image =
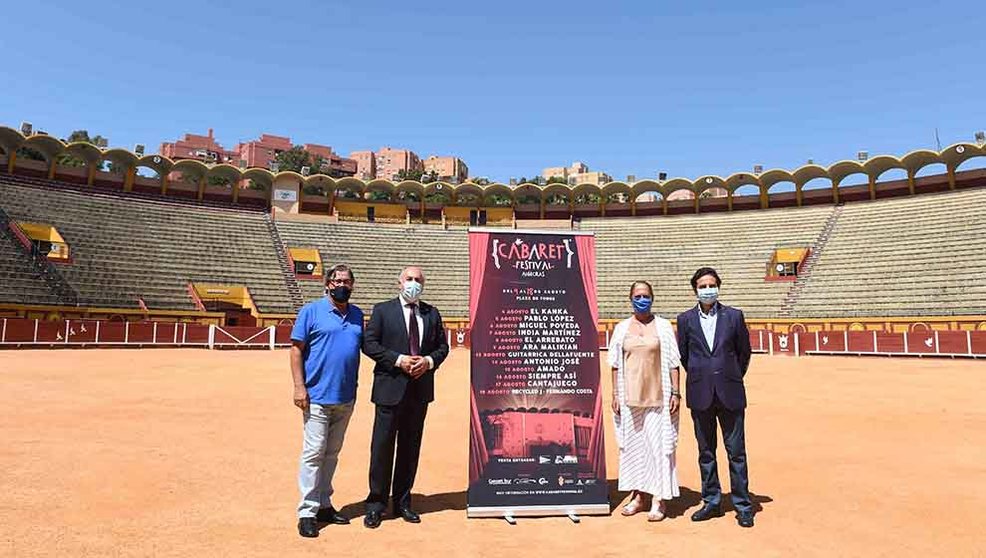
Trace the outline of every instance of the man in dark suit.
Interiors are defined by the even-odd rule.
[[[420,300],[425,278],[421,268],[408,267],[399,275],[399,297],[375,305],[364,335],[363,352],[376,362],[371,400],[376,406],[371,446],[369,481],[370,492],[366,500],[365,526],[372,529],[379,526],[389,499],[393,500],[394,513],[410,523],[419,523],[420,519],[411,506],[411,492],[418,464],[424,423],[428,405],[434,398],[434,373],[448,355],[449,348],[441,316],[436,308]]]
[[[698,448],[702,483],[703,507],[692,515],[692,521],[702,521],[723,515],[721,500],[722,496],[716,460],[717,421],[723,432],[723,438],[729,459],[731,495],[740,527],[754,526],[754,511],[748,488],[748,475],[744,428],[746,396],[743,380],[751,359],[751,348],[748,329],[742,311],[717,302],[721,281],[715,269],[704,267],[696,271],[691,280],[691,285],[698,298],[698,305],[677,316],[677,333],[681,362],[686,371],[686,402],[691,411]]]

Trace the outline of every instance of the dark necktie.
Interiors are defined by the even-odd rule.
[[[418,356],[420,353],[420,334],[416,314],[416,306],[418,305],[412,303],[407,306],[410,310],[409,325],[409,352],[411,356]]]

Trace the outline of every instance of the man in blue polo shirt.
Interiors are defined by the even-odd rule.
[[[333,491],[332,480],[355,401],[363,330],[363,312],[349,301],[354,283],[354,274],[348,266],[341,264],[332,267],[327,274],[326,289],[327,296],[304,306],[299,313],[292,332],[291,367],[294,386],[294,404],[304,412],[304,440],[298,479],[301,499],[298,509],[298,530],[301,537],[318,537],[317,523],[349,524],[349,520],[334,509],[331,502]]]

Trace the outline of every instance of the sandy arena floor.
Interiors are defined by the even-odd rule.
[[[336,505],[357,519],[350,527],[326,526],[317,540],[300,539],[293,511],[298,497],[295,479],[301,436],[301,412],[292,406],[287,352],[179,350],[0,351],[0,556],[82,555],[196,556],[445,555],[538,556],[769,556],[814,555],[974,556],[983,552],[982,510],[986,507],[986,406],[986,363],[944,360],[755,357],[747,381],[751,404],[747,416],[751,487],[762,507],[754,530],[740,530],[732,515],[697,525],[686,517],[699,505],[699,477],[689,416],[684,414],[678,460],[683,495],[671,507],[671,519],[649,525],[643,515],[585,518],[579,526],[563,518],[523,519],[513,528],[501,520],[466,520],[464,511],[467,468],[468,352],[458,349],[441,370],[436,403],[430,408],[417,486],[416,508],[425,513],[419,526],[388,520],[377,531],[366,531],[358,521],[367,487],[367,463],[372,414],[365,361],[358,408],[351,423],[336,480]],[[610,420],[606,420],[609,478],[616,477],[617,457]],[[727,481],[725,457],[720,459],[720,476]]]

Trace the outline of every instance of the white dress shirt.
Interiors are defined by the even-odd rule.
[[[707,314],[703,311],[701,305],[698,306],[700,321],[704,336],[708,344],[710,351],[714,348],[714,344],[716,328],[718,316],[718,302],[714,303]]]
[[[405,327],[408,332],[408,336],[410,340],[410,320],[411,312],[410,303],[405,299],[403,295],[399,295],[399,299],[401,303],[403,312]],[[416,311],[415,316],[418,326],[418,332],[419,354],[421,345],[422,337],[424,333],[424,323],[419,311]],[[433,359],[429,356],[424,356],[428,363],[428,370],[434,369],[434,364]],[[410,355],[401,354],[396,361],[396,366],[400,367],[402,360]]]

